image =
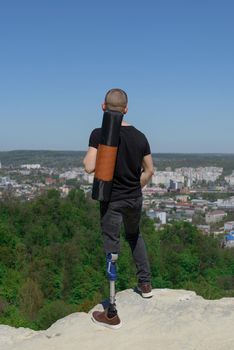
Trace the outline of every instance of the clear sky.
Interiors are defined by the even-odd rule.
[[[89,136],[92,129],[101,125],[102,113],[100,107],[106,91],[114,87],[123,88],[129,95],[129,112],[126,116],[126,120],[144,132],[148,138],[153,152],[195,152],[234,153],[234,0],[228,0],[133,0],[118,1],[96,0],[1,0],[0,5],[0,150],[29,149],[73,150],[86,150]]]

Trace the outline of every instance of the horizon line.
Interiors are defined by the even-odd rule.
[[[54,149],[14,149],[10,150],[0,150],[0,153],[15,152],[87,152],[87,150],[72,150]],[[196,154],[202,155],[200,154],[207,155],[233,155],[234,157],[234,152],[151,152],[152,155],[157,154],[178,154],[185,155],[183,154],[190,155],[198,155]]]

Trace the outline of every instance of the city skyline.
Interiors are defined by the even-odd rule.
[[[233,84],[234,78],[234,47],[233,42],[234,26],[232,17],[234,6],[233,1],[198,1],[194,3],[180,0],[176,2],[147,1],[143,4],[138,1],[134,2],[134,7],[129,3],[119,1],[117,6],[106,1],[82,3],[75,1],[42,1],[38,4],[24,0],[1,4],[0,19],[1,50],[0,61],[0,152],[19,149],[62,150],[87,150],[89,133],[93,128],[100,127],[102,118],[101,104],[106,91],[113,87],[123,88],[129,95],[129,112],[125,119],[145,133],[150,142],[152,153],[234,153],[234,145],[232,133],[234,126]]]

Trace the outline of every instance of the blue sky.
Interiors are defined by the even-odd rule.
[[[113,87],[123,88],[129,95],[129,112],[125,119],[144,132],[148,138],[153,152],[207,152],[234,153],[234,20],[234,2],[230,0],[217,1],[211,0],[112,1],[38,0],[9,0],[0,2],[0,150],[29,149],[73,150],[86,150],[89,136],[92,129],[101,125],[102,113],[100,107],[106,91]]]

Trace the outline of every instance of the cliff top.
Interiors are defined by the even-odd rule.
[[[58,321],[45,331],[33,331],[29,329],[12,327],[0,325],[0,348],[6,350],[65,350],[75,350],[79,349],[92,350],[98,349],[107,350],[135,349],[156,350],[229,350],[233,348],[234,340],[234,298],[224,298],[217,300],[206,300],[199,296],[195,292],[186,290],[158,289],[153,290],[154,296],[150,299],[144,299],[131,289],[117,293],[117,307],[123,326],[118,330],[113,330],[94,324],[91,319],[92,310],[103,310],[102,305],[98,305],[87,313],[80,312],[74,313]]]

